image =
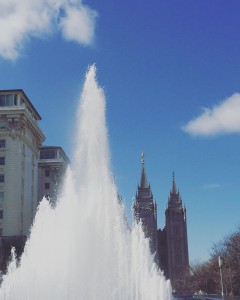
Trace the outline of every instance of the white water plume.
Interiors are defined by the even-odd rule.
[[[55,208],[51,207],[46,199],[41,202],[32,228],[31,233],[18,267],[13,259],[5,276],[0,291],[0,299],[11,300],[108,300],[171,300],[171,288],[169,283],[155,265],[153,257],[150,253],[148,240],[146,240],[140,226],[135,225],[132,230],[129,230],[125,220],[123,208],[118,200],[118,195],[110,169],[107,130],[105,122],[105,99],[103,91],[98,85],[95,78],[96,69],[93,65],[88,71],[80,102],[77,120],[78,128],[76,132],[76,151],[70,168],[67,173],[64,188]]]

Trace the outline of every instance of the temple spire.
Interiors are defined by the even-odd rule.
[[[173,170],[172,184],[172,189],[171,193],[173,194],[177,194],[177,192],[175,180],[175,175]]]
[[[141,221],[141,225],[145,235],[149,240],[149,244],[151,251],[156,257],[156,262],[158,258],[157,249],[157,205],[153,198],[153,195],[151,191],[150,185],[147,179],[145,168],[145,156],[143,152],[141,154],[141,172],[140,183],[139,183],[133,207],[134,213],[134,217],[137,223]]]
[[[144,152],[141,153],[142,161],[142,169],[140,183],[140,187],[143,188],[149,188],[149,185],[147,179],[145,168],[144,164],[145,164],[144,156]]]

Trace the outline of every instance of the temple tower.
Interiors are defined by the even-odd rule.
[[[165,212],[166,218],[166,223],[167,247],[168,251],[167,260],[168,260],[167,277],[171,280],[173,287],[177,285],[177,283],[182,277],[185,274],[189,271],[189,257],[188,252],[187,229],[186,210],[185,206],[183,206],[179,191],[177,191],[176,186],[174,172],[173,174],[172,183],[172,187],[169,195],[168,204]]]
[[[142,222],[143,229],[146,237],[150,239],[150,247],[152,253],[157,253],[157,206],[155,201],[154,201],[152,192],[149,183],[148,183],[146,174],[145,167],[144,153],[142,153],[142,167],[141,174],[140,183],[137,190],[133,207],[134,213],[134,217],[136,222]]]

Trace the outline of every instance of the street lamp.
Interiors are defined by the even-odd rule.
[[[223,263],[223,259],[220,255],[218,258],[218,262],[220,271],[221,284],[221,288],[222,292],[221,291],[222,297],[223,300],[224,298],[223,282],[222,269]]]

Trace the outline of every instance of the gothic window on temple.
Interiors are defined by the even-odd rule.
[[[176,259],[177,264],[181,264],[182,260],[181,262],[181,257],[182,256],[178,255],[177,254]]]
[[[175,243],[175,249],[178,250],[180,249],[180,245],[178,241],[176,242]]]
[[[179,235],[179,228],[176,224],[174,227],[174,235]]]

